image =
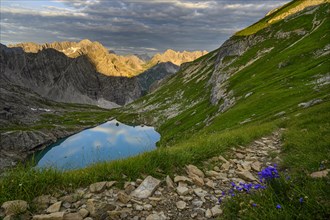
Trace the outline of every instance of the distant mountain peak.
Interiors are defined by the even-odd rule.
[[[68,57],[75,58],[82,55],[86,55],[97,71],[105,75],[112,76],[132,77],[137,75],[154,66],[159,63],[166,62],[171,62],[176,65],[180,65],[185,62],[190,62],[206,54],[206,51],[201,51],[187,52],[189,51],[178,52],[172,49],[167,50],[161,54],[159,53],[152,57],[146,54],[141,55],[131,55],[123,56],[112,53],[100,43],[96,41],[93,42],[88,39],[84,39],[79,42],[69,42],[69,41],[38,44],[30,42],[13,45],[9,45],[9,47],[21,47],[26,52],[36,53],[44,49],[52,48],[63,53]]]

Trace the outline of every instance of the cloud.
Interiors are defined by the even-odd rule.
[[[8,1],[1,1],[1,42],[6,44],[30,41],[40,43],[69,40],[78,40],[87,38],[93,41],[98,41],[110,49],[123,54],[136,53],[155,53],[164,51],[169,48],[177,50],[213,50],[218,47],[235,32],[259,20],[270,10],[286,3],[288,0],[269,1],[261,0],[204,0],[116,0],[42,0],[40,4],[32,4],[33,1]]]

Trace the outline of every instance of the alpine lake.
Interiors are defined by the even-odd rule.
[[[35,153],[33,157],[36,164],[36,168],[53,168],[64,171],[77,169],[86,167],[95,163],[122,159],[140,154],[147,151],[151,151],[156,148],[156,144],[160,139],[160,135],[153,127],[145,126],[132,126],[126,125],[116,120],[112,120],[98,126],[84,130],[78,133],[63,139],[61,139],[42,150]]]

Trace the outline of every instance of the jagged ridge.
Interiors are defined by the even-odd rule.
[[[96,71],[108,76],[114,76],[133,77],[139,74],[161,62],[171,62],[176,65],[180,65],[185,62],[190,62],[207,53],[207,51],[201,51],[187,52],[189,51],[177,52],[169,49],[162,54],[157,54],[150,59],[141,59],[136,55],[121,56],[114,53],[110,53],[103,45],[98,42],[92,42],[87,39],[77,42],[58,42],[48,43],[40,45],[32,42],[16,44],[17,45],[9,45],[9,47],[21,47],[25,52],[36,53],[42,50],[51,48],[63,53],[69,57],[74,58],[82,55],[86,55],[90,61],[95,67]],[[143,56],[145,58],[149,57]]]

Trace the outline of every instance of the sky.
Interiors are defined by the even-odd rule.
[[[109,49],[121,54],[138,54],[147,53],[151,55],[158,52],[162,52],[169,48],[180,51],[186,50],[190,51],[199,50],[211,51],[218,48],[223,42],[236,32],[256,22],[263,17],[267,12],[290,1],[288,0],[160,0],[32,0],[1,0],[0,33],[0,42],[7,45],[23,42],[29,42],[42,43],[58,41],[79,41],[83,39],[88,39],[99,42]]]

